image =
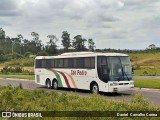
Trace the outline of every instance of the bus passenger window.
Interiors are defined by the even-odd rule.
[[[68,68],[69,66],[69,59],[64,59],[64,68]]]
[[[36,61],[35,68],[41,68],[41,64],[42,60],[38,59]]]
[[[45,68],[47,67],[47,60],[43,59],[42,62],[41,66],[42,64],[42,66],[40,67]]]
[[[51,61],[51,68],[54,68],[55,67],[54,60],[53,58]]]
[[[61,68],[63,67],[63,59],[59,59],[59,63],[58,67]]]

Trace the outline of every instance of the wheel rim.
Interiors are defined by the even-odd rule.
[[[58,87],[56,80],[53,85],[55,89]]]
[[[95,93],[98,93],[98,86],[96,85],[94,85],[92,90],[94,94]]]
[[[47,87],[50,88],[51,86],[49,80],[47,83]]]

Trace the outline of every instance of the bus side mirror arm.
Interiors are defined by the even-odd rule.
[[[134,69],[132,65],[132,74],[134,74]]]

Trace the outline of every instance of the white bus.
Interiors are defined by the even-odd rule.
[[[70,88],[78,89],[89,90],[93,93],[98,93],[99,91],[106,92],[113,92],[126,91],[131,90],[134,86],[132,76],[132,68],[130,60],[128,55],[119,53],[105,53],[83,52],[72,52],[70,53],[64,53],[60,55],[56,56],[37,56],[35,59],[35,83],[39,84],[40,85],[44,85],[48,88],[58,89],[59,87]]]

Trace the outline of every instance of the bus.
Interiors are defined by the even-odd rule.
[[[49,88],[57,89],[62,87],[67,88],[80,89],[85,90],[89,90],[93,93],[104,92],[118,92],[132,90],[133,87],[134,89],[134,84],[132,74],[132,67],[129,56],[127,54],[117,53],[106,53],[86,52],[71,52],[67,53],[64,53],[60,55],[56,56],[37,56],[35,59],[34,72],[35,70],[35,83],[41,85],[43,85]]]

